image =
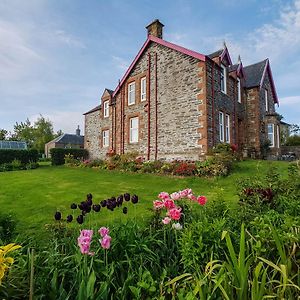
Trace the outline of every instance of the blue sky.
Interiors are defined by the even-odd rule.
[[[234,63],[240,54],[244,65],[251,64],[269,57],[280,103],[278,112],[284,115],[286,123],[300,123],[300,0],[212,0],[208,1],[176,0],[145,1],[97,0],[1,0],[0,5],[0,128],[12,130],[15,123],[23,121],[28,117],[32,122],[41,114],[53,121],[55,130],[61,129],[65,132],[74,132],[78,124],[83,128],[84,119],[82,114],[99,104],[104,87],[114,89],[146,38],[145,26],[157,17],[165,24],[164,31],[165,39],[204,54],[210,53],[221,48],[225,39]]]

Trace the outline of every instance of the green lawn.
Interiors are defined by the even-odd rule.
[[[216,194],[222,193],[225,200],[235,203],[237,199],[236,192],[236,183],[237,179],[250,176],[254,177],[264,175],[270,165],[276,165],[281,173],[286,174],[288,163],[284,162],[252,161],[239,162],[232,174],[226,178],[206,179],[194,177],[179,178],[147,174],[132,174],[92,169],[70,168],[62,166],[58,167],[43,165],[35,170],[0,173],[0,194],[1,212],[12,212],[19,221],[18,232],[34,233],[42,232],[45,224],[51,223],[56,209],[61,210],[64,216],[72,212],[69,207],[72,202],[79,202],[85,199],[86,193],[92,193],[95,201],[99,202],[104,199],[127,192],[137,194],[141,200],[138,205],[128,204],[128,215],[124,216],[119,208],[113,212],[104,210],[93,216],[89,222],[96,222],[100,225],[105,225],[115,219],[134,218],[141,220],[151,214],[148,209],[152,207],[152,201],[156,199],[157,194],[162,191],[172,192],[186,188],[192,188],[195,194],[207,195],[208,200],[216,198]]]

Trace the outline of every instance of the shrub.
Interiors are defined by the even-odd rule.
[[[50,148],[51,160],[52,165],[63,165],[65,162],[65,155],[73,155],[73,158],[78,159],[80,160],[85,159],[88,157],[88,153],[87,150],[83,149],[70,149],[56,148],[52,148],[51,150]]]
[[[11,241],[15,234],[16,226],[17,223],[13,215],[5,213],[1,213],[0,216],[0,241],[5,242],[3,243],[11,242]]]
[[[174,176],[175,175],[184,176],[191,176],[195,174],[196,172],[196,165],[193,163],[183,162],[179,162],[175,167],[173,171]]]
[[[38,160],[38,151],[34,149],[26,150],[6,149],[0,149],[0,165],[6,163],[10,163],[14,161],[15,160],[19,160],[22,164],[26,164],[30,162],[37,162]]]
[[[300,146],[300,135],[292,135],[294,136],[289,136],[286,141],[286,145],[289,146]]]

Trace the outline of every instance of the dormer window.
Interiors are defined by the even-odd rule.
[[[103,114],[104,118],[109,117],[109,101],[105,101],[103,104]]]
[[[226,79],[227,77],[227,73],[226,68],[222,63],[221,65],[221,84],[220,82],[221,86],[221,91],[226,94],[227,90],[226,86],[227,84]]]
[[[238,102],[241,103],[241,82],[239,77],[237,77],[237,92]]]

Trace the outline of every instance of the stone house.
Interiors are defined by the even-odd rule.
[[[47,158],[51,157],[50,153],[50,149],[55,148],[60,148],[71,149],[69,148],[76,149],[83,149],[84,147],[84,136],[80,135],[80,131],[79,126],[76,130],[76,134],[63,134],[45,144],[45,154]]]
[[[237,64],[233,64],[227,46],[211,54],[205,55],[163,40],[163,25],[158,19],[147,26],[147,39],[115,89],[105,89],[99,105],[85,113],[85,147],[89,152],[91,159],[103,158],[109,153],[119,154],[136,151],[148,160],[165,159],[169,160],[178,159],[198,160],[203,159],[210,148],[224,142],[234,144],[248,155],[260,157],[268,144],[273,155],[280,155],[279,133],[280,129],[275,108],[278,100],[270,66],[269,59],[244,67],[240,58]]]

